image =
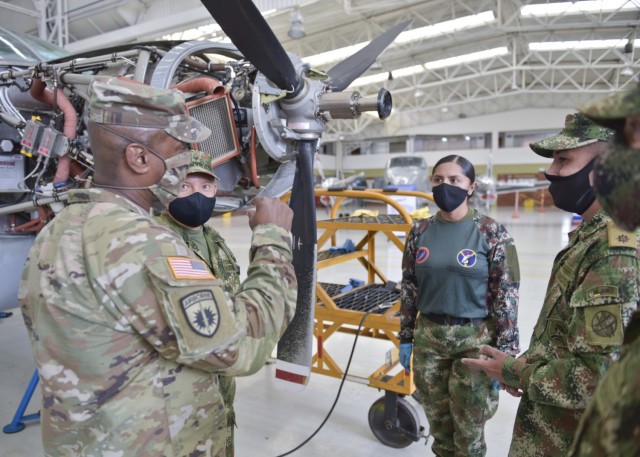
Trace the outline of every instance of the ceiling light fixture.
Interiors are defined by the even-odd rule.
[[[620,72],[620,76],[630,77],[634,75],[634,71],[631,65],[633,59],[631,55],[633,52],[635,37],[630,37],[624,47],[624,56],[622,60],[625,66]]]
[[[464,63],[469,63],[477,61],[484,60],[508,54],[509,52],[507,47],[499,47],[491,49],[457,56],[425,63],[424,66],[427,69],[436,69],[458,65]]]
[[[433,25],[410,30],[401,33],[390,46],[391,48],[399,43],[408,43],[414,41],[431,38],[453,33],[472,28],[483,26],[495,21],[495,16],[492,10],[481,13],[435,24]],[[316,67],[334,62],[340,61],[365,47],[370,42],[363,42],[357,44],[310,56],[303,58],[304,62],[309,63],[312,67]]]
[[[352,82],[351,87],[361,86],[378,83],[388,80],[398,77],[404,77],[423,72],[425,70],[423,65],[415,65],[415,66],[400,68],[389,72],[377,73],[359,78]],[[391,75],[391,79],[389,79],[389,75]]]
[[[422,65],[416,65],[397,69],[393,69],[393,77],[405,77],[424,72],[426,70],[432,70],[460,64],[483,60],[508,54],[509,52],[507,47],[499,47],[482,51],[429,62]],[[388,79],[389,72],[384,72],[358,78],[351,83],[350,87],[363,86],[382,82]]]
[[[620,71],[620,75],[622,76],[629,77],[634,75],[634,72],[631,66],[627,65]]]
[[[632,10],[637,8],[633,1],[623,0],[586,0],[584,1],[552,3],[535,4],[523,6],[520,10],[521,16],[530,17],[541,17],[573,14],[596,13],[601,13],[612,12],[622,10]]]
[[[299,7],[297,7],[292,11],[291,18],[291,26],[288,32],[288,36],[293,39],[300,39],[306,36],[306,33],[303,24],[303,18],[301,13]]]
[[[628,40],[620,39],[611,39],[609,40],[592,40],[570,41],[542,42],[533,42],[529,43],[529,50],[534,51],[558,51],[575,50],[598,49],[624,48]]]

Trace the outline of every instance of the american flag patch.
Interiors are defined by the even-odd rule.
[[[204,261],[182,257],[168,257],[167,260],[171,269],[175,279],[216,279],[209,270]]]

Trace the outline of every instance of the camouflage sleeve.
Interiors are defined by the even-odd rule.
[[[619,353],[623,338],[624,314],[632,314],[624,310],[637,309],[639,299],[638,290],[638,259],[630,255],[607,255],[587,268],[569,303],[571,313],[566,322],[559,320],[548,320],[547,327],[551,326],[562,352],[552,357],[532,363],[516,364],[513,359],[506,363],[503,373],[508,384],[524,389],[532,401],[553,405],[569,409],[584,409],[592,396],[596,386],[614,357]]]
[[[517,321],[519,298],[519,286],[520,278],[519,263],[516,249],[513,239],[502,225],[497,225],[497,230],[489,264],[489,273],[488,296],[489,312],[496,324],[496,348],[511,355],[516,355],[519,351],[519,332]]]
[[[418,311],[416,306],[417,288],[417,283],[415,275],[415,263],[416,241],[420,233],[418,224],[414,224],[406,239],[404,252],[402,262],[402,270],[400,320],[400,330],[398,337],[401,343],[412,342],[416,319]]]
[[[248,310],[247,332],[250,342],[263,348],[243,375],[252,374],[263,366],[275,346],[294,316],[297,297],[297,281],[292,263],[291,242],[291,233],[272,224],[265,224],[255,227],[250,253],[250,262],[247,277],[234,297],[235,305],[242,304]]]
[[[570,451],[567,457],[595,457],[640,455],[640,421],[638,417],[640,410],[640,346],[640,338],[626,348],[622,359],[614,363],[607,371],[603,379],[598,385],[587,411],[583,414]]]
[[[164,358],[202,370],[233,375],[246,374],[262,366],[274,347],[281,333],[293,316],[297,285],[291,262],[290,233],[275,226],[263,225],[256,227],[251,247],[252,257],[248,278],[233,297],[224,293],[219,280],[213,277],[203,261],[196,258],[177,234],[140,216],[121,213],[117,231],[112,231],[101,217],[92,217],[84,228],[88,267],[94,280],[94,292],[114,319],[114,329],[140,335]]]

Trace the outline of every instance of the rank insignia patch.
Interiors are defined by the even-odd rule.
[[[201,290],[190,294],[180,299],[180,303],[186,319],[193,331],[202,336],[211,338],[218,329],[220,321],[219,309],[215,300],[212,292],[208,290]]]
[[[216,279],[209,270],[205,262],[201,260],[194,259],[183,257],[168,257],[167,260],[171,270],[175,279]]]

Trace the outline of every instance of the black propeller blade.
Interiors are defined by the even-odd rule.
[[[286,382],[278,385],[292,392],[304,388],[310,376],[313,351],[312,343],[313,337],[316,280],[317,234],[313,168],[314,158],[318,142],[317,140],[300,140],[297,145],[296,171],[290,201],[290,206],[294,213],[292,225],[293,247],[293,263],[298,284],[297,308],[293,319],[280,339],[278,344],[276,368],[276,379]]]
[[[252,64],[280,89],[296,93],[301,89],[302,83],[284,49],[252,0],[201,0],[201,2],[235,45]]]
[[[369,68],[374,63],[377,58],[395,39],[412,21],[410,20],[396,25],[372,41],[365,47],[328,70],[329,84],[334,92],[341,91],[348,87],[352,82]]]

